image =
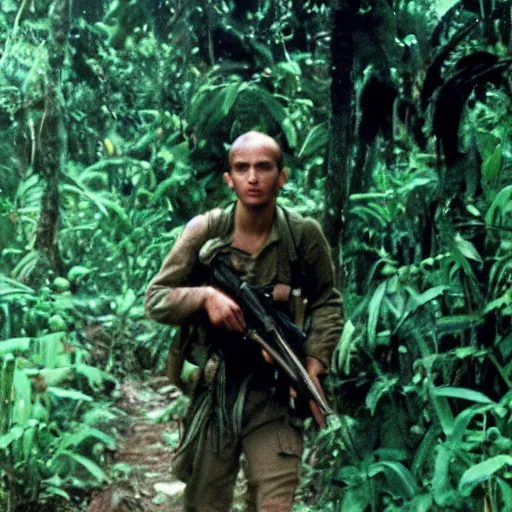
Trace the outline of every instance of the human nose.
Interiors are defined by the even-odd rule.
[[[253,167],[252,167],[249,169],[248,178],[249,183],[256,183],[258,179],[258,176],[255,168]]]

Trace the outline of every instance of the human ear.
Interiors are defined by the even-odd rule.
[[[279,174],[278,181],[279,188],[282,188],[286,182],[288,177],[289,169],[290,168],[284,167]]]
[[[223,178],[225,182],[231,189],[234,188],[234,185],[229,172],[224,172],[223,177]]]

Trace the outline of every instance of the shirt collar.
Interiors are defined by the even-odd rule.
[[[266,248],[286,236],[288,226],[284,211],[280,206],[276,205],[276,208],[274,216],[274,220],[269,235],[258,253],[252,255],[255,257],[262,253]],[[220,239],[217,246],[220,248],[224,248],[232,244],[234,237],[234,216],[236,203],[228,207],[230,218],[230,225],[226,235]]]

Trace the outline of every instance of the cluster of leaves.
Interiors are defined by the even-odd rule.
[[[508,93],[510,86],[506,48],[510,35],[497,24],[481,38],[468,37],[470,27],[489,28],[485,20],[494,19],[489,5],[481,2],[483,21],[479,26],[463,2],[445,2],[440,23],[432,26],[430,43],[416,31],[402,41],[419,49],[435,44],[435,57],[426,69],[398,66],[400,80],[392,98],[396,117],[389,118],[394,134],[386,133],[371,122],[381,116],[364,92],[372,84],[367,75],[360,83],[359,124],[354,173],[362,173],[366,180],[356,178],[346,206],[346,232],[344,236],[346,325],[332,360],[336,375],[329,384],[343,415],[317,436],[308,458],[316,463],[308,468],[305,489],[312,485],[316,491],[313,510],[509,510],[512,506],[510,479],[512,429],[510,350],[512,346],[510,246],[511,242],[510,131],[512,107]],[[405,3],[407,18],[430,15],[420,4]],[[409,95],[414,82],[421,105]],[[436,147],[423,136],[437,135]],[[409,113],[407,119],[400,117],[402,107]],[[430,26],[427,19],[420,25],[424,30]]]
[[[38,292],[16,280],[3,276],[0,281],[0,301],[3,340],[0,344],[0,396],[3,404],[0,416],[0,449],[3,453],[0,472],[7,485],[9,511],[24,503],[57,495],[70,499],[68,491],[100,485],[108,479],[101,467],[106,455],[105,449],[112,451],[115,447],[112,423],[118,417],[93,399],[94,394],[114,389],[116,381],[103,371],[88,364],[86,344],[79,334],[84,320],[75,298],[66,290],[68,282],[62,278],[55,279],[52,287],[42,287]],[[75,268],[70,272],[77,274],[81,269]]]

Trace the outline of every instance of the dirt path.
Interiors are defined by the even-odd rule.
[[[174,420],[156,423],[150,416],[156,416],[176,398],[177,394],[165,386],[165,380],[155,379],[146,383],[140,383],[128,380],[122,384],[120,401],[116,406],[126,414],[119,428],[121,436],[112,466],[116,481],[93,496],[87,512],[183,512],[182,495],[184,484],[174,479],[171,474],[172,448],[164,438],[172,440],[177,439],[178,425]]]

